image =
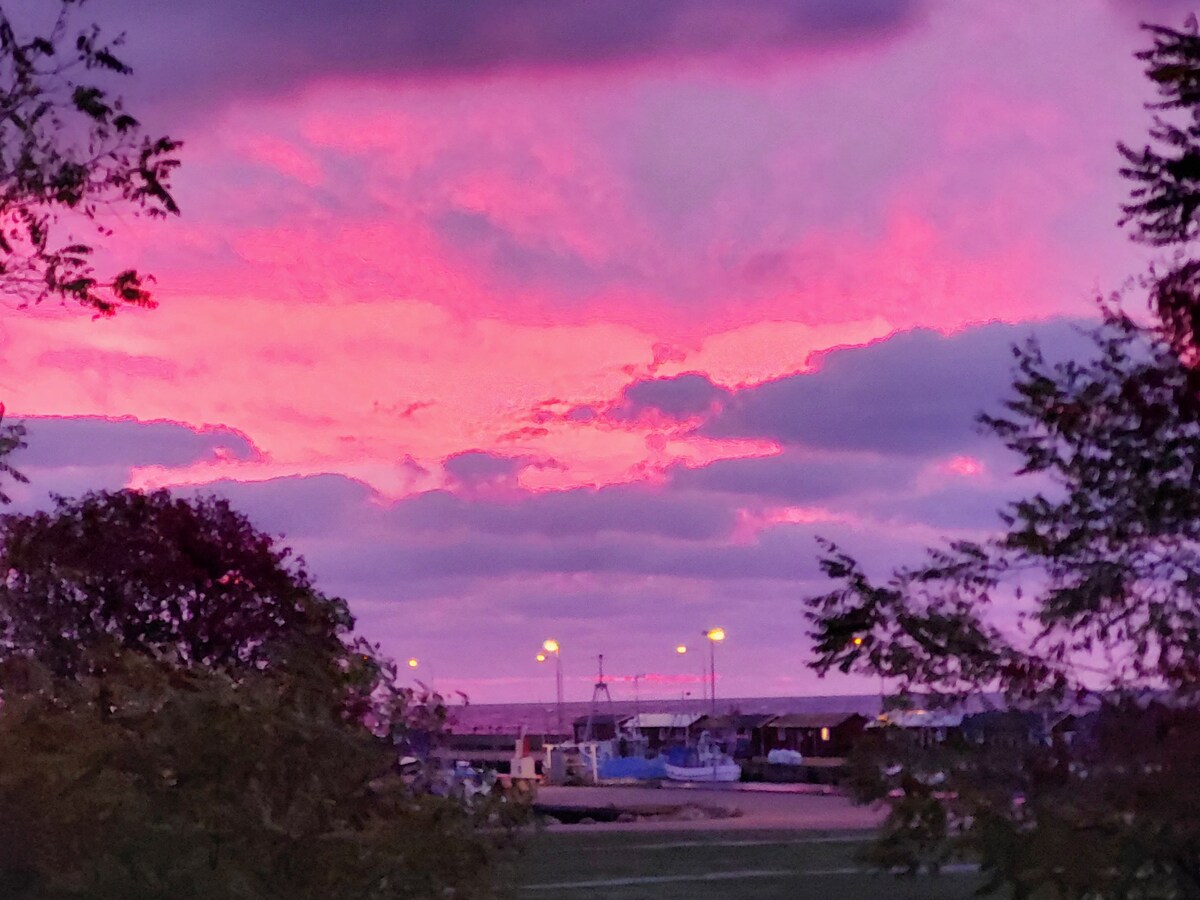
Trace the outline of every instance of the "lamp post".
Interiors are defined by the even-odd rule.
[[[639,684],[640,680],[646,677],[644,673],[633,675],[634,688],[635,694],[635,720],[640,728],[641,724],[640,719],[640,695]]]
[[[704,693],[702,700],[702,705],[707,702],[707,673],[702,663],[701,672],[701,683]],[[687,654],[689,649],[685,644],[680,644],[675,647],[676,654],[682,656]],[[688,695],[690,696],[690,691]]]
[[[710,656],[710,712],[715,718],[716,712],[716,703],[715,684],[716,680],[715,665],[715,645],[725,639],[726,635],[724,629],[718,627],[710,629],[702,634],[709,640]]]
[[[539,662],[545,661],[547,655],[553,655],[555,662],[556,700],[556,712],[558,733],[562,736],[564,727],[563,720],[563,680],[561,664],[560,647],[559,643],[553,639],[546,639],[542,645],[543,653],[538,654],[537,658]]]
[[[426,661],[416,657],[409,657],[405,662],[406,666],[414,676],[414,681],[426,689],[430,693],[435,693],[435,687],[436,673],[433,666]],[[418,670],[425,670],[428,674],[428,684],[419,677]]]

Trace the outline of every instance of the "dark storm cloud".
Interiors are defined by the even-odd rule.
[[[1035,333],[1052,359],[1088,351],[1090,344],[1070,322],[1058,321],[1033,327],[994,324],[946,336],[923,329],[900,334],[866,347],[834,351],[825,355],[817,372],[785,377],[738,392],[705,427],[705,433],[719,437],[753,437],[829,450],[853,450],[892,454],[928,456],[964,449],[984,441],[973,423],[980,411],[995,410],[1012,385],[1012,345]]]
[[[907,28],[921,18],[923,0],[763,0],[741,5],[719,0],[531,0],[299,0],[285,4],[256,0],[210,0],[199,4],[167,0],[115,0],[104,9],[102,20],[129,34],[128,58],[157,84],[157,93],[207,104],[231,95],[286,93],[323,79],[474,76],[510,71],[583,68],[709,57],[739,58],[754,63],[768,56],[873,42]]]

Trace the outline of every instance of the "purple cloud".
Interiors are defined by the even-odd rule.
[[[926,456],[970,448],[984,441],[974,424],[979,412],[996,409],[1012,383],[1012,346],[1035,333],[1052,359],[1086,351],[1090,345],[1074,324],[1060,320],[1035,327],[992,324],[946,337],[924,329],[898,334],[867,347],[833,351],[824,356],[816,373],[787,376],[740,391],[702,429],[711,436],[764,438],[812,448]]]
[[[919,22],[925,4],[920,0],[761,0],[753,4],[732,6],[720,0],[519,0],[486,3],[416,0],[382,3],[371,0],[304,0],[282,7],[259,0],[223,0],[202,4],[169,4],[148,0],[128,0],[112,12],[117,28],[130,33],[129,59],[149,70],[155,91],[172,98],[182,91],[205,104],[222,95],[292,92],[312,81],[329,79],[479,76],[500,72],[593,67],[714,57],[756,63],[769,56],[813,51],[886,38]],[[192,52],[176,52],[184,42]]]
[[[7,484],[8,492],[13,498],[15,511],[28,511],[42,505],[52,492],[70,497],[90,490],[119,489],[127,485],[133,468],[145,466],[179,467],[216,460],[259,460],[261,453],[245,434],[224,426],[196,428],[180,423],[161,421],[143,422],[130,418],[114,419],[96,416],[76,417],[33,417],[20,418],[27,428],[27,447],[13,454],[11,461],[29,480],[29,484]]]
[[[95,416],[81,417],[27,417],[22,420],[28,431],[28,447],[13,458],[19,468],[48,469],[64,467],[84,468],[115,465],[127,468],[154,465],[177,467],[212,459],[254,460],[261,455],[247,436],[237,430],[224,426],[196,428],[180,423],[160,421],[143,422],[130,418],[113,419]]]
[[[677,420],[690,419],[711,413],[723,401],[732,394],[728,389],[715,385],[706,375],[699,373],[687,373],[675,376],[637,381],[625,388],[619,407],[635,417],[648,409]]]
[[[422,528],[395,528],[379,533],[374,540],[344,540],[307,554],[316,571],[335,585],[346,575],[370,572],[371,591],[377,595],[381,589],[391,597],[404,596],[415,582],[464,578],[480,584],[492,580],[541,576],[648,578],[699,580],[763,579],[810,579],[817,576],[815,536],[822,533],[858,547],[867,544],[861,531],[838,523],[775,526],[762,532],[753,540],[738,542],[725,538],[706,540],[683,540],[628,531],[554,537],[527,532],[503,534],[466,530],[456,535],[431,534]],[[890,541],[877,536],[870,543]]]
[[[508,457],[480,450],[469,450],[450,456],[443,463],[446,472],[460,488],[470,491],[486,488],[516,488],[518,472],[529,464],[529,459]]]
[[[339,534],[352,534],[372,513],[376,499],[375,492],[362,482],[340,475],[325,475],[281,477],[257,482],[219,481],[186,491],[178,492],[203,495],[216,494],[227,498],[262,530],[303,543],[307,540],[323,541]]]
[[[920,460],[879,456],[867,453],[813,454],[792,448],[777,456],[722,460],[697,469],[677,468],[673,474],[673,482],[681,488],[746,496],[792,503],[819,503],[837,499],[845,500],[863,491],[898,490],[910,485],[920,467]]]
[[[502,499],[468,499],[443,491],[427,492],[397,504],[387,516],[394,525],[431,536],[459,533],[469,533],[506,536],[530,536],[545,539],[594,538],[606,533],[663,537],[686,541],[719,540],[731,536],[736,518],[728,502],[722,498],[676,492],[637,485],[621,485],[592,490],[584,488],[556,492],[508,494]]]

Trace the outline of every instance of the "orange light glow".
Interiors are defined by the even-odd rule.
[[[984,464],[979,460],[973,457],[960,455],[954,457],[945,464],[945,468],[952,473],[966,477],[972,477],[981,475],[984,471]]]

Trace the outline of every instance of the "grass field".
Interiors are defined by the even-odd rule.
[[[854,858],[865,837],[859,834],[825,834],[809,832],[588,832],[585,825],[576,831],[545,833],[533,839],[519,876],[521,900],[564,897],[573,900],[812,900],[874,900],[946,900],[970,897],[980,878],[973,871],[956,871],[937,876],[900,879],[861,871]]]

